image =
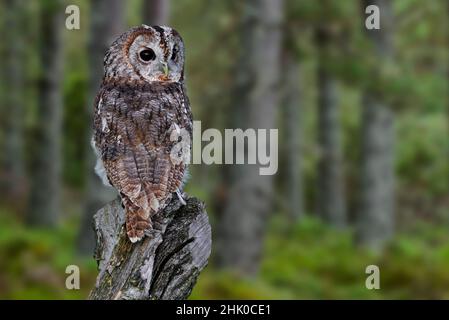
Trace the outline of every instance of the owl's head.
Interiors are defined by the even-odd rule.
[[[178,32],[171,28],[166,26],[144,26],[134,28],[121,35],[111,46],[104,59],[105,71],[105,77],[122,77],[135,80],[143,80],[149,82],[182,82],[184,77],[184,46],[183,41]]]

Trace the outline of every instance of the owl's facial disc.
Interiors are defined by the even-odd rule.
[[[159,81],[160,82],[178,82],[182,80],[184,59],[183,54],[183,46],[182,41],[177,33],[173,34],[172,29],[167,27],[149,27],[148,33],[141,34],[136,37],[129,48],[128,53],[128,59],[134,70],[142,78],[149,82]]]

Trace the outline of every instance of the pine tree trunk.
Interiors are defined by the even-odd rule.
[[[362,152],[360,198],[360,210],[357,223],[357,236],[359,243],[379,250],[385,242],[392,236],[394,227],[394,186],[395,182],[394,167],[394,115],[387,105],[374,92],[365,92],[363,99],[362,124]],[[364,7],[370,4],[376,5],[380,8],[381,20],[381,30],[367,30],[368,37],[372,42],[378,58],[380,65],[392,58],[393,51],[392,44],[392,25],[393,19],[392,14],[391,1],[387,0],[362,1]]]
[[[3,47],[5,57],[2,63],[4,66],[2,69],[2,88],[4,96],[3,108],[4,140],[2,148],[2,157],[0,190],[2,195],[6,198],[11,197],[16,198],[22,191],[25,174],[24,169],[23,146],[23,122],[24,106],[23,91],[25,88],[23,84],[23,75],[24,71],[23,64],[24,58],[23,53],[24,43],[21,36],[23,29],[21,25],[24,5],[23,1],[6,0],[3,5],[3,11],[8,13],[4,15],[3,29],[4,39]]]
[[[27,223],[34,225],[53,226],[57,221],[59,214],[60,202],[61,138],[62,106],[62,90],[61,86],[62,70],[62,47],[61,38],[63,27],[63,11],[59,1],[43,1],[41,5],[41,42],[40,55],[41,75],[39,85],[38,113],[37,126],[34,137],[32,161],[32,176],[29,205],[27,216]]]
[[[242,3],[243,7],[243,25],[240,31],[242,35],[241,42],[242,54],[236,80],[240,88],[241,95],[235,99],[240,106],[242,120],[244,124],[243,129],[250,128],[257,129],[261,128],[268,129],[275,128],[276,113],[279,102],[280,72],[280,49],[282,41],[281,25],[283,14],[283,1],[255,0]],[[234,268],[246,274],[252,274],[257,273],[260,259],[266,224],[271,208],[273,197],[272,193],[273,177],[269,175],[259,175],[259,165],[231,165],[231,175],[238,178],[233,178],[228,201],[219,225],[219,236],[217,250],[217,261],[220,266]]]
[[[166,25],[169,19],[170,5],[169,0],[144,0],[143,5],[143,23],[147,25]]]
[[[318,168],[318,180],[317,203],[318,214],[323,220],[336,227],[343,227],[346,223],[346,211],[344,185],[341,133],[341,128],[339,115],[338,94],[337,82],[330,73],[325,65],[328,57],[330,35],[325,26],[317,30],[317,42],[320,55],[318,69],[318,139],[320,148]]]
[[[447,101],[446,103],[448,104],[446,110],[446,127],[448,137],[449,135],[449,95],[446,96]],[[446,16],[449,21],[449,1],[447,1],[446,4]],[[447,82],[449,79],[449,61],[448,59],[447,66],[446,74]],[[447,159],[449,162],[449,142],[447,145]],[[446,92],[449,92],[449,87],[448,87]]]
[[[94,232],[92,226],[92,220],[94,213],[98,210],[106,203],[115,197],[116,193],[112,188],[105,187],[95,172],[94,169],[97,159],[91,146],[93,113],[95,96],[100,86],[104,71],[103,68],[103,59],[109,47],[117,36],[124,32],[125,22],[124,2],[120,0],[96,0],[92,1],[91,14],[90,37],[88,41],[89,63],[89,97],[87,105],[87,112],[90,130],[87,136],[89,141],[85,141],[87,160],[87,185],[86,200],[82,222],[78,239],[78,252],[81,254],[92,254],[95,244]]]
[[[301,147],[302,125],[302,112],[301,98],[300,67],[299,63],[290,51],[286,50],[284,57],[284,113],[283,111],[285,128],[284,131],[285,143],[286,149],[284,155],[286,158],[284,191],[286,194],[286,199],[288,215],[292,221],[298,221],[303,217],[304,213],[302,175],[302,156]]]

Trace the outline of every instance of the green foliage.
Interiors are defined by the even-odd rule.
[[[8,213],[3,211],[0,215],[0,261],[0,299],[85,299],[93,284],[96,274],[96,264],[92,258],[80,258],[76,256],[74,251],[77,228],[75,221],[67,221],[59,228],[54,230],[38,229],[28,229],[21,224]],[[80,284],[81,290],[66,290],[65,285],[66,276],[65,271],[67,266],[72,264],[80,266]]]
[[[244,279],[230,272],[218,272],[210,265],[201,276],[192,294],[191,299],[301,299],[420,299],[439,298],[449,298],[449,235],[445,227],[426,224],[420,224],[408,232],[399,234],[381,255],[354,246],[351,233],[332,229],[317,220],[309,218],[299,225],[290,226],[278,216],[272,223],[270,233],[266,243],[264,257],[259,278]],[[366,277],[365,268],[372,264],[380,267],[380,290],[368,290],[365,286]]]
[[[66,82],[64,91],[65,95],[64,100],[66,100],[63,126],[64,130],[64,141],[63,145],[64,165],[63,171],[65,181],[70,185],[78,187],[82,186],[84,181],[84,174],[79,174],[85,171],[85,152],[87,148],[85,144],[88,140],[86,137],[88,130],[88,117],[85,111],[87,109],[85,105],[87,100],[84,94],[87,90],[87,80],[85,74],[75,72],[70,74]],[[93,101],[88,103],[93,105]]]
[[[449,139],[447,133],[447,119],[441,117],[439,113],[428,113],[419,117],[409,114],[404,114],[398,122],[397,135],[397,169],[401,179],[401,183],[410,188],[419,188],[423,195],[427,193],[434,195],[446,195],[448,188],[449,165],[448,161],[440,161],[448,156]]]
[[[444,225],[420,223],[395,238],[382,254],[376,254],[354,246],[351,232],[332,229],[315,218],[307,218],[300,224],[289,224],[279,214],[271,221],[259,277],[246,278],[229,270],[217,271],[212,264],[202,272],[190,299],[362,299],[449,298],[449,235]],[[4,257],[0,262],[0,298],[9,299],[84,299],[93,285],[97,274],[95,262],[90,258],[77,258],[73,250],[76,238],[77,222],[71,218],[55,230],[27,229],[8,213],[3,210],[0,214],[0,256]],[[71,264],[79,265],[81,272],[81,291],[65,290],[65,267]],[[372,264],[379,266],[381,278],[381,290],[369,290],[365,288],[365,267]]]

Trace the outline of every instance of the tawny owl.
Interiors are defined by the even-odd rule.
[[[95,101],[94,128],[94,136],[93,143],[98,155],[97,172],[105,172],[104,181],[108,182],[119,191],[126,214],[126,230],[130,241],[135,242],[143,238],[145,229],[152,229],[151,218],[166,206],[175,193],[182,199],[180,191],[187,168],[187,163],[189,158],[192,132],[192,115],[184,84],[184,46],[182,38],[174,29],[164,26],[140,26],[132,29],[123,34],[111,45],[104,59],[105,72],[103,82]],[[184,132],[190,138],[186,140],[181,136]],[[184,145],[179,146],[182,140]]]

